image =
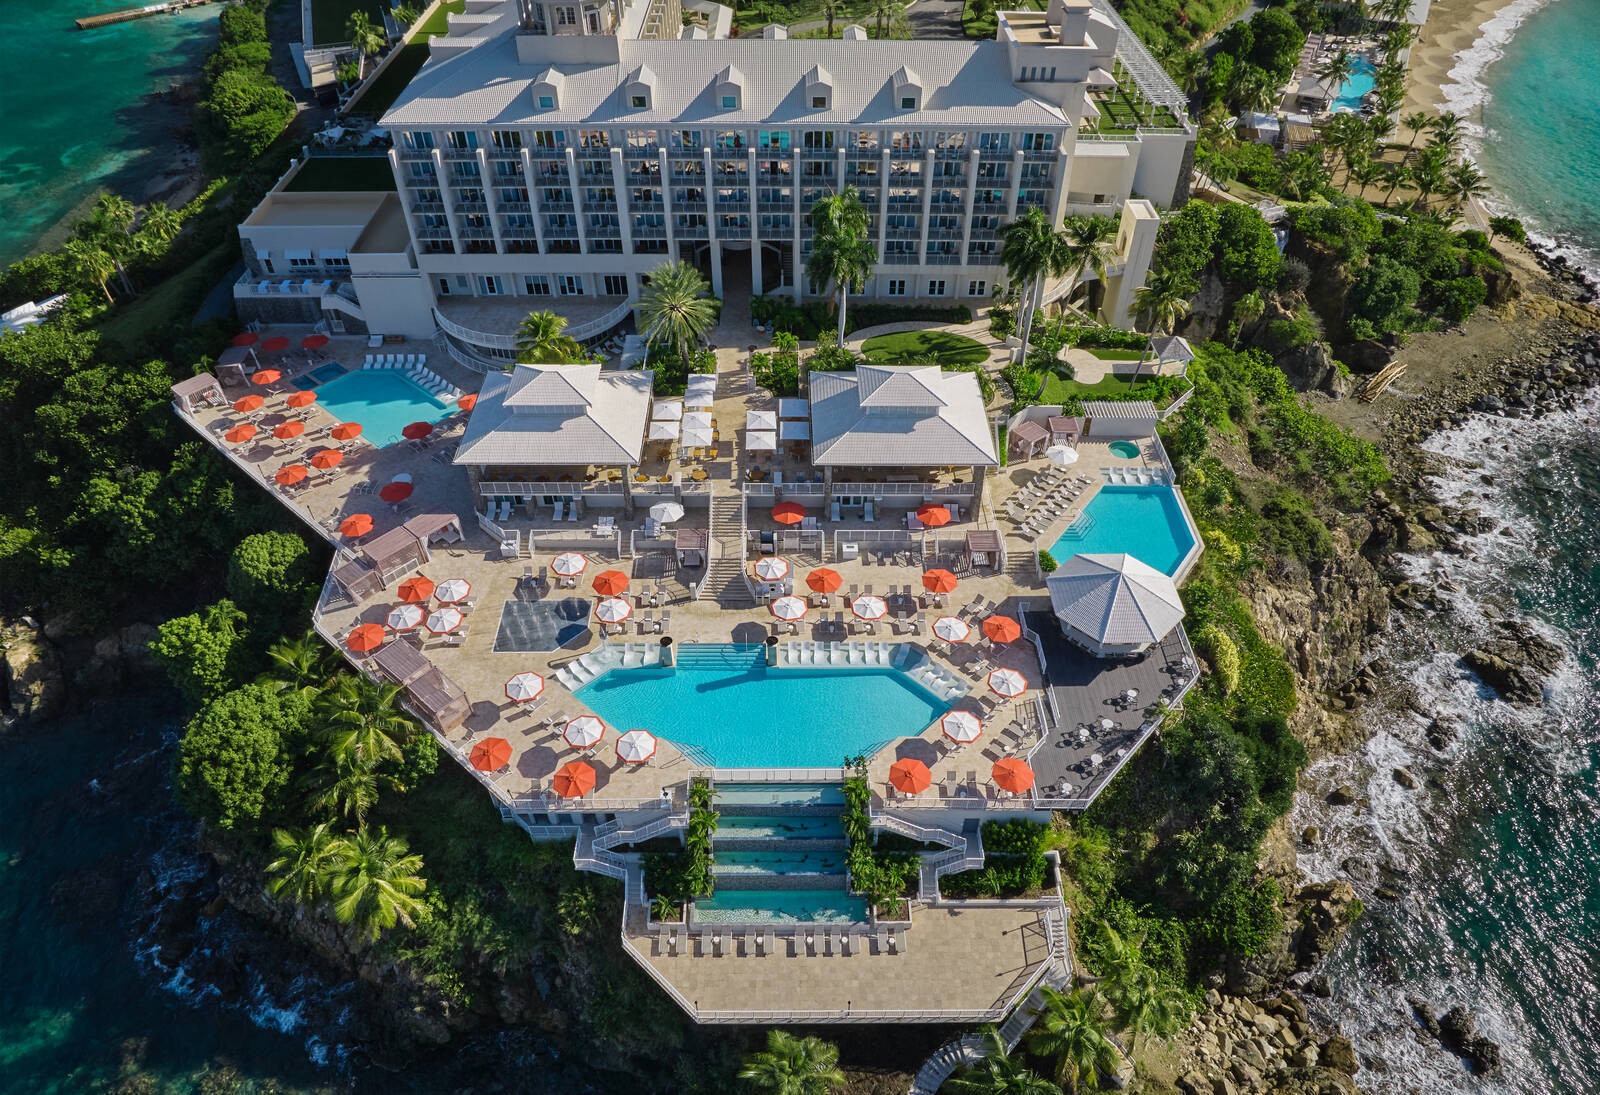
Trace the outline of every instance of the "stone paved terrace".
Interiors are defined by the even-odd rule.
[[[769,941],[769,953],[757,957],[754,928],[744,927],[742,940],[725,933],[721,958],[713,956],[710,934],[693,943],[693,954],[667,955],[664,942],[655,935],[626,934],[624,943],[700,1022],[759,1021],[762,1016],[801,1018],[810,1011],[834,1021],[855,1016],[861,1022],[874,1012],[899,1021],[947,1022],[993,1018],[1029,986],[1052,956],[1041,908],[1019,903],[966,902],[914,907],[903,954],[888,953],[873,942],[865,952],[823,955],[823,929],[816,928],[814,946],[808,947],[804,934]]]

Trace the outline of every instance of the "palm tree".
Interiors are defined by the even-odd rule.
[[[686,371],[691,368],[691,347],[716,325],[721,305],[718,299],[708,295],[709,286],[696,267],[687,262],[662,263],[651,271],[649,282],[641,293],[639,308],[646,343],[670,345],[679,351]]]
[[[1426,208],[1430,196],[1440,191],[1445,183],[1448,160],[1448,152],[1443,146],[1435,144],[1424,150],[1417,162],[1411,169],[1411,181],[1417,191],[1416,208]]]
[[[1431,118],[1427,113],[1418,111],[1407,115],[1401,118],[1401,125],[1411,131],[1411,139],[1407,152],[1414,151],[1418,137],[1422,133],[1430,128]]]
[[[1017,287],[1021,299],[1022,315],[1020,324],[1021,360],[1025,360],[1035,312],[1041,303],[1045,277],[1060,276],[1068,270],[1065,240],[1055,229],[1047,215],[1038,207],[1030,206],[1025,212],[1000,229],[1001,241],[1000,257],[1012,285]]]
[[[1233,96],[1242,110],[1251,111],[1263,111],[1274,105],[1278,100],[1278,86],[1272,75],[1254,66],[1247,66],[1235,81]]]
[[[1116,1066],[1116,1050],[1103,1030],[1102,1017],[1106,1004],[1094,989],[1080,989],[1067,993],[1041,985],[1042,1006],[1037,1010],[1038,1020],[1027,1036],[1028,1048],[1039,1056],[1055,1061],[1055,1083],[1075,1094],[1083,1085],[1096,1088],[1098,1072],[1112,1073]]]
[[[1146,320],[1147,329],[1169,334],[1178,321],[1189,313],[1191,297],[1198,287],[1185,275],[1175,270],[1162,270],[1149,276],[1145,284],[1135,291],[1133,302],[1136,313]]]
[[[339,677],[323,698],[321,712],[325,720],[328,743],[335,757],[362,761],[369,765],[388,759],[398,759],[401,755],[401,744],[409,739],[414,731],[412,725],[398,707],[402,688],[397,684],[376,682],[363,675],[346,674]]]
[[[1131,1033],[1130,1051],[1136,1052],[1141,1035],[1164,1040],[1177,1033],[1183,1026],[1183,1006],[1178,991],[1146,966],[1140,965],[1130,975],[1114,984],[1111,999],[1120,1025]]]
[[[114,302],[108,287],[108,280],[116,271],[116,264],[110,255],[97,244],[83,239],[68,239],[62,247],[77,274],[98,284],[108,302]]]
[[[308,804],[312,809],[325,814],[338,815],[355,822],[358,828],[363,827],[366,814],[378,799],[378,784],[376,771],[371,763],[354,754],[336,754],[306,775],[302,783],[309,791]]]
[[[351,46],[358,53],[358,80],[364,79],[364,66],[366,57],[377,53],[383,48],[385,41],[381,32],[373,24],[365,11],[355,11],[349,17],[346,24],[346,31],[349,37]]]
[[[1445,148],[1452,156],[1459,148],[1462,137],[1462,124],[1459,116],[1452,112],[1443,112],[1429,124],[1434,133],[1429,146]]]
[[[834,37],[835,25],[835,20],[843,0],[822,0],[822,8],[827,20],[827,36],[830,40]]]
[[[553,364],[568,364],[584,360],[587,355],[579,342],[563,333],[568,322],[565,318],[549,310],[532,311],[520,322],[516,338],[519,362]]]
[[[1368,157],[1362,157],[1350,168],[1349,175],[1361,186],[1363,193],[1368,188],[1373,186],[1386,177],[1386,171],[1384,165]]]
[[[1002,1037],[992,1028],[984,1030],[985,1055],[975,1066],[949,1079],[941,1090],[957,1095],[1060,1095],[1057,1086],[1030,1070],[1018,1059],[1011,1056]]]
[[[1396,128],[1392,113],[1386,112],[1380,114],[1376,114],[1367,120],[1366,127],[1370,141],[1375,146],[1380,146],[1395,135]]]
[[[1383,170],[1383,179],[1388,187],[1384,200],[1385,205],[1389,202],[1398,187],[1409,182],[1411,175],[1410,169],[1404,163],[1386,164]]]
[[[183,221],[180,214],[161,202],[152,202],[144,211],[140,219],[140,235],[163,246],[176,237],[182,229]],[[146,250],[150,249],[147,243]]]
[[[832,286],[837,317],[837,345],[843,347],[846,328],[846,305],[848,292],[863,284],[877,258],[875,247],[868,238],[869,214],[860,201],[858,189],[852,183],[837,194],[818,199],[811,208],[813,247],[806,268],[807,277],[814,290],[821,292]]]
[[[1314,76],[1336,91],[1347,81],[1354,67],[1354,59],[1348,50],[1342,48],[1323,58],[1314,70]]]
[[[289,898],[303,905],[313,905],[328,895],[330,875],[337,860],[342,839],[333,832],[331,822],[322,822],[308,829],[300,830],[273,830],[272,841],[276,857],[266,866],[268,891],[276,898]]]
[[[886,30],[899,10],[899,0],[872,0],[871,14],[875,21],[875,37],[882,40],[886,35]]]
[[[1449,172],[1446,184],[1446,191],[1454,207],[1459,208],[1472,199],[1480,197],[1487,193],[1489,189],[1482,174],[1470,160],[1463,160],[1452,167]]]
[[[314,632],[309,630],[298,638],[278,640],[266,652],[271,665],[266,676],[281,685],[280,691],[314,691],[322,685],[327,675],[329,649]]]
[[[1197,92],[1207,72],[1206,57],[1199,50],[1181,49],[1173,55],[1169,65],[1169,73],[1180,88],[1187,94],[1192,96]]]
[[[767,1038],[767,1050],[748,1055],[739,1074],[754,1090],[765,1095],[823,1095],[845,1084],[845,1076],[837,1066],[838,1052],[836,1047],[813,1036],[801,1038],[779,1029],[770,1029]]]
[[[1098,287],[1103,288],[1111,267],[1119,261],[1121,254],[1117,246],[1119,227],[1117,220],[1108,216],[1084,216],[1070,218],[1064,229],[1067,236],[1066,255],[1075,290],[1086,274],[1093,274]],[[1097,290],[1091,286],[1090,294]]]
[[[418,896],[425,891],[426,881],[419,874],[423,865],[422,856],[410,854],[404,839],[389,836],[382,827],[372,831],[360,831],[340,842],[335,855],[332,890],[334,897],[333,911],[340,921],[355,924],[374,941],[385,930],[399,924],[412,928],[424,907]]]

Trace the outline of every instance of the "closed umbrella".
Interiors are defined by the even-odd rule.
[[[602,740],[605,727],[600,719],[591,715],[582,715],[568,721],[563,731],[563,738],[570,747],[581,749],[592,748]]]
[[[712,432],[709,428],[695,427],[685,427],[680,437],[680,446],[687,448],[702,448],[711,446],[716,442]]]
[[[290,340],[285,336],[271,336],[262,342],[260,347],[263,352],[276,353],[286,349],[289,345]]]
[[[945,506],[936,504],[925,504],[917,509],[916,516],[922,524],[928,527],[938,527],[949,523],[952,519],[949,511]]]
[[[433,431],[432,424],[422,421],[415,421],[405,426],[401,432],[404,439],[417,440],[428,437]]]
[[[339,530],[342,535],[353,538],[363,536],[370,532],[374,526],[373,518],[369,514],[360,513],[348,516],[340,523]]]
[[[297,484],[305,480],[309,472],[305,465],[287,465],[279,469],[275,474],[274,478],[278,484],[287,486]]]
[[[233,402],[232,406],[235,411],[241,413],[251,413],[261,408],[264,402],[264,397],[258,394],[248,394],[237,399]]]
[[[807,586],[815,592],[824,593],[830,593],[838,590],[842,584],[842,577],[835,571],[830,568],[819,568],[810,572],[806,579]]]
[[[777,556],[768,556],[760,559],[754,564],[753,570],[757,578],[763,581],[780,581],[790,574],[790,564],[784,559]]]
[[[253,440],[259,429],[253,424],[245,423],[230,429],[225,435],[225,439],[232,444],[240,444]]]
[[[859,618],[865,620],[875,620],[883,618],[887,613],[887,605],[884,599],[873,595],[862,595],[854,599],[850,605],[852,613]]]
[[[393,481],[380,488],[379,497],[386,503],[397,503],[410,497],[414,490],[413,483],[401,481]]]
[[[794,622],[804,617],[807,611],[806,602],[800,598],[791,595],[777,598],[769,606],[772,615],[778,619],[787,622]]]
[[[958,581],[953,573],[944,569],[933,569],[924,573],[922,577],[924,588],[930,592],[941,594],[947,594],[957,589]]]
[[[366,623],[355,627],[346,637],[346,644],[350,650],[360,653],[368,653],[382,645],[386,638],[384,628],[374,623]]]
[[[446,606],[435,609],[427,618],[426,627],[432,634],[446,634],[454,631],[460,627],[464,619],[463,613],[458,609],[452,606]]]
[[[1077,451],[1069,446],[1062,444],[1056,444],[1047,448],[1044,455],[1052,463],[1058,466],[1069,466],[1077,462],[1079,455]]]
[[[970,627],[960,618],[952,616],[945,616],[935,619],[932,629],[934,634],[939,638],[951,643],[962,642],[966,640],[970,633]]]
[[[619,598],[607,598],[598,602],[595,608],[595,615],[601,622],[609,624],[619,623],[631,617],[631,607],[626,601]]]
[[[470,593],[471,587],[469,582],[464,579],[454,578],[441,583],[435,588],[434,596],[441,603],[457,603],[465,599]]]
[[[650,507],[649,516],[658,523],[665,524],[671,524],[683,518],[685,511],[681,504],[673,501],[662,501],[654,504]]]
[[[982,724],[978,717],[970,712],[961,710],[947,712],[941,719],[941,726],[945,736],[959,743],[969,743],[978,739],[982,733]]]
[[[996,786],[1002,790],[1013,793],[1021,793],[1032,787],[1035,779],[1034,772],[1024,761],[1016,758],[1006,758],[994,763],[991,772],[991,777]]]
[[[627,576],[618,570],[608,570],[597,575],[592,584],[595,591],[603,597],[617,597],[628,588],[629,580]]]
[[[474,745],[469,755],[469,763],[478,771],[496,771],[509,764],[512,754],[512,748],[509,742],[500,737],[489,737],[481,740]]]
[[[654,756],[657,748],[656,738],[646,730],[634,729],[622,734],[618,739],[616,747],[617,756],[625,763],[632,764],[644,763]]]
[[[276,382],[281,379],[281,371],[276,369],[263,369],[252,375],[251,382],[259,386],[265,386]]]
[[[545,681],[537,672],[525,671],[513,675],[506,683],[504,690],[507,697],[515,703],[529,702],[542,694],[545,688]]]
[[[1008,616],[996,614],[988,617],[981,623],[981,630],[992,642],[1001,643],[1010,643],[1021,636],[1021,626],[1018,621]]]
[[[892,786],[905,794],[918,794],[928,789],[932,783],[930,771],[924,763],[914,758],[902,758],[890,766],[889,779]]]
[[[273,432],[274,437],[281,440],[293,439],[304,433],[305,429],[304,423],[299,421],[285,421],[274,427]]]
[[[774,506],[771,511],[771,517],[775,522],[787,525],[793,525],[801,523],[805,517],[805,508],[799,504],[792,502],[783,502]]]
[[[552,570],[557,574],[564,577],[576,576],[586,568],[587,562],[585,555],[569,552],[557,555],[552,560],[550,565]]]
[[[342,462],[344,455],[342,451],[330,448],[321,450],[312,455],[309,460],[311,466],[323,470],[327,470],[337,466]]]
[[[412,602],[425,602],[432,596],[436,584],[430,579],[422,575],[414,575],[401,582],[397,589],[397,593],[401,600]]]
[[[330,433],[330,437],[335,440],[342,441],[353,440],[361,434],[363,428],[360,423],[352,422],[345,422],[334,426]]]
[[[423,610],[418,604],[406,603],[396,607],[389,612],[386,621],[388,628],[397,631],[405,631],[414,629],[421,624],[424,616]]]
[[[1027,683],[1022,674],[1012,669],[1003,668],[992,671],[987,679],[990,690],[1001,696],[1009,698],[1015,698],[1027,692]]]
[[[327,335],[319,334],[312,334],[303,338],[300,343],[300,347],[304,349],[319,349],[327,345],[330,340]]]
[[[579,761],[572,761],[562,766],[555,774],[552,781],[552,788],[558,796],[565,798],[580,798],[595,788],[597,776],[594,769],[589,764]]]
[[[302,408],[312,405],[317,399],[315,391],[296,391],[286,398],[286,405],[292,408]]]

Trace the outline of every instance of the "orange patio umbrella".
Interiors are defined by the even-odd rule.
[[[938,527],[947,524],[951,521],[951,514],[945,506],[930,503],[919,507],[916,512],[917,519],[926,527]]]
[[[945,569],[934,569],[925,572],[922,577],[922,583],[925,589],[934,593],[947,594],[957,589],[958,581],[953,573]]]
[[[361,434],[363,428],[360,423],[352,422],[346,422],[336,425],[330,432],[330,437],[335,440],[342,441],[353,440]]]
[[[311,456],[309,462],[313,467],[324,470],[333,468],[342,462],[344,455],[339,449],[322,449]]]
[[[397,503],[406,499],[413,493],[414,487],[412,483],[403,481],[391,481],[378,490],[380,499],[388,503]]]
[[[358,626],[351,631],[346,638],[346,645],[353,651],[360,653],[366,653],[376,649],[385,642],[386,634],[384,629],[381,625],[374,623],[366,623]]]
[[[275,480],[278,484],[287,486],[296,484],[304,480],[309,473],[307,468],[303,465],[296,464],[283,466],[275,474]]]
[[[906,794],[918,794],[928,789],[931,785],[931,774],[925,763],[913,758],[901,758],[890,767],[889,780],[894,788]]]
[[[461,410],[471,411],[475,407],[478,397],[477,393],[471,393],[460,397],[457,401],[457,407]]]
[[[812,571],[807,575],[806,582],[811,590],[821,593],[830,593],[839,589],[842,584],[842,578],[837,572],[829,568],[819,568]]]
[[[803,506],[793,502],[782,502],[772,507],[771,516],[774,521],[787,525],[801,524],[805,516],[805,510]]]
[[[1016,758],[1004,758],[993,765],[991,777],[996,786],[1005,791],[1013,793],[1021,793],[1033,786],[1035,778],[1034,771],[1023,761]]]
[[[307,390],[294,392],[287,397],[286,404],[292,408],[303,408],[316,402],[317,397],[314,391]]]
[[[278,352],[287,348],[290,341],[288,337],[279,335],[270,337],[264,340],[261,344],[261,350],[264,352]]]
[[[609,570],[601,573],[595,577],[592,584],[595,591],[603,597],[617,597],[626,590],[629,584],[629,579],[621,571]]]
[[[560,796],[566,798],[579,798],[594,789],[597,777],[594,768],[583,761],[572,761],[562,766],[555,774],[552,782],[553,790]]]
[[[235,411],[241,413],[250,413],[260,409],[264,402],[264,397],[258,394],[248,394],[234,401],[232,405]]]
[[[273,428],[273,437],[285,440],[294,438],[304,433],[305,428],[304,423],[297,421],[286,421]]]
[[[436,584],[430,579],[421,575],[415,575],[404,580],[397,588],[397,594],[403,601],[420,602],[426,602],[432,595]]]
[[[274,369],[264,369],[255,373],[251,378],[252,383],[263,386],[276,382],[281,379],[281,371]]]
[[[318,349],[328,344],[330,340],[327,335],[319,334],[313,334],[307,336],[301,340],[300,344],[301,348],[308,349]]]
[[[225,438],[229,443],[236,444],[247,442],[253,439],[259,430],[255,425],[246,423],[235,427],[225,434]]]
[[[512,747],[507,740],[497,737],[489,737],[476,742],[469,755],[469,763],[476,769],[482,771],[496,771],[509,764],[512,754]]]
[[[432,424],[421,421],[416,421],[405,426],[401,432],[404,439],[417,440],[428,437],[433,431]]]
[[[992,642],[1001,643],[1009,643],[1021,637],[1021,627],[1018,621],[1008,616],[1002,615],[993,615],[986,618],[981,625],[981,630]]]
[[[357,537],[365,535],[371,531],[374,525],[373,519],[369,514],[359,513],[345,518],[338,527],[341,534],[347,537]]]
[[[231,344],[236,347],[247,347],[253,345],[259,340],[259,336],[251,332],[242,332],[232,338]]]

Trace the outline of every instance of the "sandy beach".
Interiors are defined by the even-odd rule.
[[[1402,116],[1419,111],[1435,114],[1440,111],[1443,98],[1439,89],[1449,81],[1449,72],[1455,66],[1457,55],[1479,39],[1481,26],[1510,4],[1511,0],[1433,0],[1426,26],[1422,28],[1419,41],[1412,46],[1409,65],[1407,95],[1401,111]],[[1409,131],[1402,132],[1409,138]]]

